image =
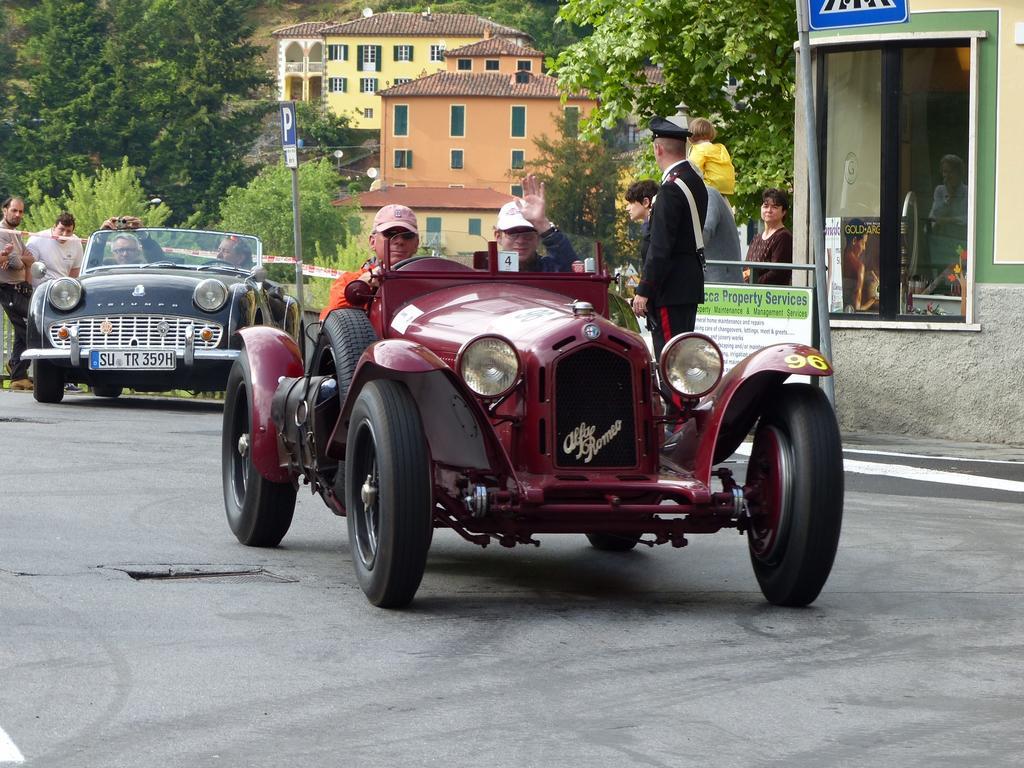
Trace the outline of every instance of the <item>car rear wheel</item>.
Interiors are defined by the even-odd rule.
[[[789,384],[778,387],[766,400],[770,408],[762,417],[756,430],[744,488],[750,514],[748,545],[754,572],[764,596],[773,604],[784,606],[806,606],[816,599],[829,576],[837,548],[842,520],[844,487],[841,439],[834,411],[823,392],[809,384]]]
[[[388,380],[369,382],[360,392],[351,413],[347,440],[345,473],[347,521],[352,558],[359,583],[371,604],[387,608],[405,606],[412,600],[422,579],[432,535],[432,493],[430,457],[417,406],[404,384]]]
[[[35,367],[33,394],[36,401],[42,403],[58,403],[62,401],[64,394],[64,378],[63,371],[57,366],[45,360],[35,360]]]
[[[229,375],[225,393],[224,422],[222,433],[222,469],[225,506],[229,526],[239,541],[248,546],[273,547],[278,545],[289,529],[293,516],[297,489],[290,483],[277,483],[264,478],[252,461],[252,377],[247,354],[244,349],[233,365]]]
[[[592,547],[600,551],[617,552],[625,552],[634,549],[638,543],[640,538],[640,534],[622,534],[600,533],[591,533],[586,535]]]
[[[110,398],[118,398],[122,393],[123,388],[121,386],[106,384],[96,384],[92,386],[92,390],[95,395],[99,397]]]

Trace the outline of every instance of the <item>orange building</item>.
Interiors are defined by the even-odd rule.
[[[540,72],[543,53],[496,37],[446,52],[447,71],[435,73],[382,91],[381,148],[381,186],[485,187],[515,195],[522,194],[518,183],[528,163],[536,158],[535,138],[545,135],[555,140],[559,134],[555,119],[564,111],[583,117],[596,106],[592,98],[572,94],[563,105],[556,79]]]

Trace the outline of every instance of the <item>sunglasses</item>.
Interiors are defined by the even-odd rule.
[[[419,236],[415,233],[405,230],[397,229],[393,229],[378,233],[389,239],[398,239],[406,241],[411,241]]]

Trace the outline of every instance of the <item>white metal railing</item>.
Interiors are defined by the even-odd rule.
[[[309,62],[308,67],[308,72],[319,73],[324,71],[324,64],[321,62]]]
[[[299,62],[289,61],[285,63],[285,71],[288,73],[300,73],[304,71],[304,63],[300,61]]]

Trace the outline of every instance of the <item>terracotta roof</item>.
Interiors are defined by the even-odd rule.
[[[490,72],[480,73],[442,71],[382,90],[379,95],[390,97],[441,96],[466,96],[528,98],[559,98],[560,94],[556,78],[545,74],[522,72],[517,74],[527,76],[527,83],[516,82],[516,75]],[[573,94],[569,98],[587,98],[586,95]]]
[[[495,35],[515,35],[530,38],[526,33],[514,28],[505,26],[476,15],[465,14],[394,12],[386,12],[331,25],[322,30],[323,34],[340,35],[443,36],[484,36],[486,30]]]
[[[305,22],[292,25],[275,30],[271,34],[272,37],[290,37],[297,38],[318,37],[322,37],[322,30],[327,27],[332,26],[335,22],[320,21],[315,22]]]
[[[487,56],[498,56],[502,55],[532,57],[544,57],[543,53],[535,49],[517,44],[515,41],[500,37],[492,37],[492,38],[463,46],[446,52],[447,57],[457,56],[462,57]]]
[[[389,186],[383,189],[370,191],[332,201],[337,206],[348,204],[354,199],[361,208],[376,209],[388,204],[402,204],[414,209],[444,209],[487,210],[496,213],[506,203],[514,198],[510,195],[498,192],[490,188],[407,187]]]
[[[644,67],[644,74],[649,84],[660,85],[664,83],[664,74],[661,67],[649,65]]]

